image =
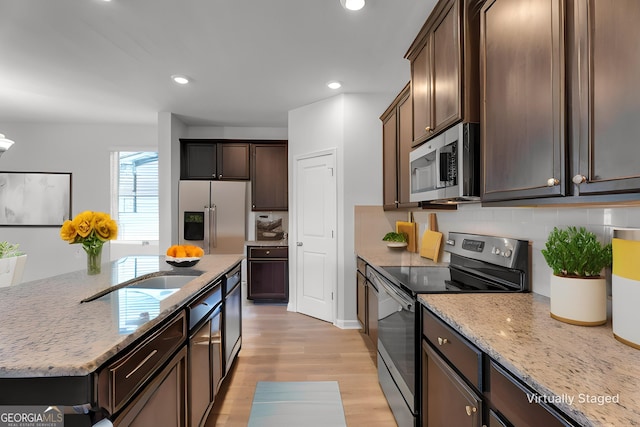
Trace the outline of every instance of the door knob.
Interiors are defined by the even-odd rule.
[[[572,179],[573,183],[577,185],[581,184],[587,181],[587,179],[584,175],[576,174]]]
[[[303,246],[303,242],[297,242],[296,245],[299,246]]]
[[[560,181],[557,179],[553,178],[549,178],[547,181],[547,186],[550,187],[556,186],[559,185]]]

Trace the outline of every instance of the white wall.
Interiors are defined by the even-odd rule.
[[[0,130],[16,144],[0,158],[0,171],[31,172],[72,172],[72,217],[85,210],[110,212],[110,152],[121,150],[157,150],[156,125],[88,124],[83,125],[69,124],[2,123]],[[70,245],[59,238],[59,227],[0,227],[0,241],[6,240],[18,244],[28,255],[23,281],[33,280],[75,270],[86,268],[86,257],[80,245]],[[102,259],[109,259],[109,252],[107,244]]]
[[[290,241],[295,242],[295,231],[296,223],[292,185],[295,160],[298,156],[335,148],[337,155],[336,175],[338,191],[337,211],[338,215],[337,246],[338,254],[337,277],[337,302],[336,325],[343,327],[357,327],[356,312],[356,295],[354,241],[354,205],[359,204],[381,204],[382,184],[381,170],[382,160],[382,129],[379,117],[390,101],[385,96],[353,94],[342,94],[337,96],[293,110],[289,112],[289,171]],[[291,295],[295,298],[296,268],[295,246],[290,245],[290,271]]]
[[[549,207],[527,208],[505,208],[481,207],[480,204],[460,205],[458,211],[437,211],[437,220],[439,231],[446,233],[453,231],[504,236],[528,240],[532,243],[532,291],[549,297],[549,280],[551,271],[540,252],[545,246],[549,232],[555,227],[582,226],[595,233],[602,242],[610,243],[613,228],[620,227],[640,228],[640,207]],[[420,237],[428,224],[426,211],[417,211],[414,218],[420,225]]]

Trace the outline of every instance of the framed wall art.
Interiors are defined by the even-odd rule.
[[[71,173],[9,172],[0,172],[0,226],[61,226],[63,222],[71,217]]]

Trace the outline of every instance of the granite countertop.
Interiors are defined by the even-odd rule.
[[[104,298],[84,303],[79,301],[126,280],[160,271],[169,271],[173,268],[164,262],[164,257],[128,257],[103,266],[101,275],[89,276],[83,270],[0,289],[0,312],[2,316],[2,326],[0,330],[0,377],[11,378],[30,377],[85,376],[93,372],[106,361],[183,306],[205,286],[226,272],[244,258],[243,254],[233,255],[205,255],[193,268],[174,268],[176,274],[200,274],[160,303],[158,316],[141,324],[133,331],[122,329],[120,308],[117,298]],[[130,262],[134,262],[134,267],[120,268]],[[149,267],[149,258],[153,259]]]
[[[247,241],[245,242],[245,246],[252,246],[273,247],[277,246],[280,247],[288,247],[288,240],[255,240],[251,241]]]
[[[535,294],[429,294],[419,296],[422,303],[492,358],[530,386],[568,415],[584,426],[631,426],[640,424],[640,351],[625,345],[614,339],[611,324],[595,327],[574,326],[549,318],[549,298]]]
[[[379,244],[371,245],[357,250],[357,256],[363,259],[369,264],[376,266],[425,266],[444,267],[448,266],[448,262],[444,262],[442,255],[437,263],[430,259],[424,258],[417,253],[407,251],[406,248],[390,248],[386,246],[386,243],[381,241]]]

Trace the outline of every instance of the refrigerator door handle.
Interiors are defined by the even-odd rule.
[[[205,254],[210,254],[210,245],[211,213],[211,208],[208,206],[204,206],[204,242],[203,247]]]
[[[210,225],[209,229],[209,237],[211,244],[210,248],[217,248],[217,214],[216,205],[212,205],[209,211],[210,220],[209,221]]]

